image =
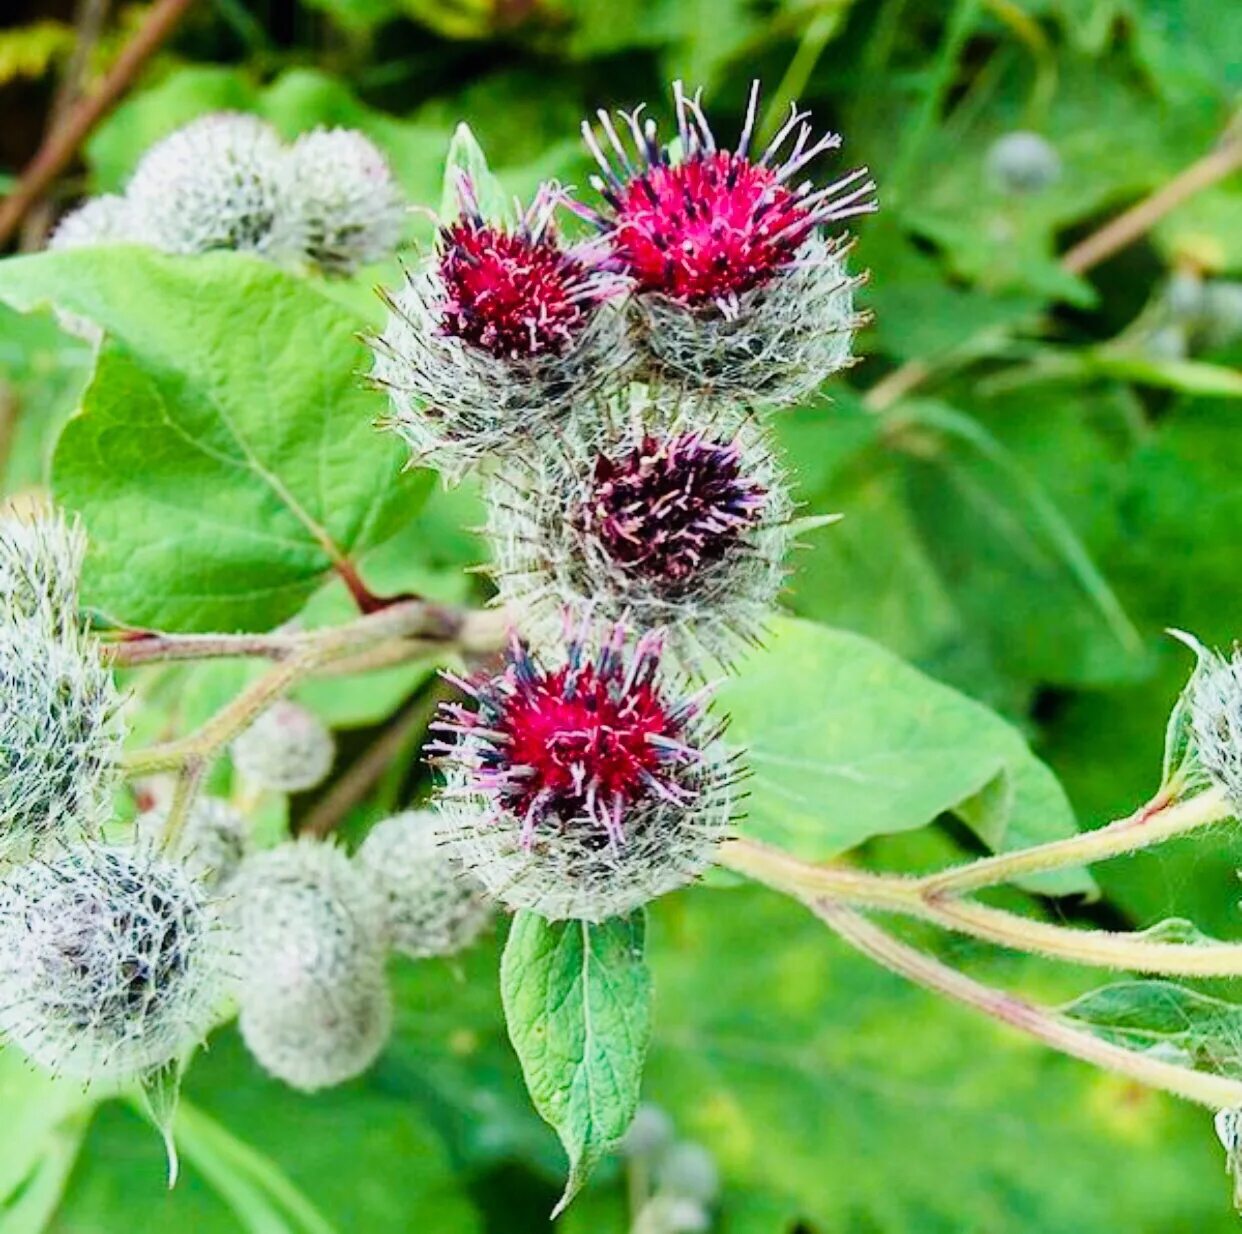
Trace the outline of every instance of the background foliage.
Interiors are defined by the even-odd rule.
[[[795,94],[846,136],[846,158],[874,168],[883,212],[861,224],[857,259],[872,270],[864,365],[778,426],[808,511],[847,517],[807,538],[787,602],[807,623],[781,626],[775,659],[726,688],[737,741],[755,747],[760,831],[820,857],[866,842],[865,859],[914,870],[976,847],[1042,839],[1128,811],[1156,784],[1163,719],[1189,667],[1167,625],[1224,645],[1242,632],[1236,530],[1242,517],[1240,330],[1172,320],[1170,279],[1242,279],[1239,178],[1206,190],[1085,278],[1066,273],[1057,255],[1208,150],[1234,118],[1242,8],[1209,0],[280,0],[203,0],[133,94],[94,135],[64,195],[116,189],[149,143],[195,114],[224,107],[259,111],[289,136],[321,123],[360,127],[385,148],[413,201],[436,207],[449,135],[467,117],[508,188],[525,194],[544,175],[586,182],[576,125],[597,106],[666,105],[670,76],[705,86],[714,119],[730,134],[755,74],[775,101]],[[734,1234],[1227,1231],[1235,1226],[1207,1118],[1007,1036],[845,954],[802,912],[760,891],[708,887],[659,904],[646,931],[656,990],[645,1094],[717,1155],[726,1183],[714,1228]],[[17,496],[51,481],[60,500],[97,515],[89,595],[101,611],[179,629],[266,628],[304,609],[306,622],[337,620],[347,607],[322,539],[358,556],[374,590],[482,598],[472,492],[436,492],[369,428],[380,407],[352,379],[364,361],[353,332],[377,319],[368,279],[323,290],[270,270],[204,258],[186,287],[185,266],[147,257],[139,275],[102,256],[4,268],[0,300],[26,308],[49,298],[90,308],[110,329],[99,372],[47,314],[0,308],[0,402],[5,490]],[[452,966],[436,962],[401,967],[399,1028],[381,1064],[364,1080],[311,1100],[263,1079],[228,1031],[191,1070],[179,1133],[186,1177],[165,1194],[159,1139],[125,1103],[99,1107],[0,1054],[0,1230],[89,1234],[165,1228],[293,1234],[426,1228],[444,1234],[545,1230],[564,1165],[553,1135],[530,1110],[501,1016],[495,944]],[[1060,902],[1055,911],[1115,925],[1186,914],[1220,937],[1237,937],[1236,832],[1102,867],[1098,899]],[[57,72],[73,46],[70,5],[24,0],[0,34],[0,174],[16,172],[33,149]],[[426,714],[430,671],[421,665],[306,688],[305,699],[349,733],[339,767],[365,755],[401,718]],[[246,668],[168,668],[143,679],[151,735],[185,729],[238,686]],[[984,159],[995,138],[1018,127],[1042,132],[1064,162],[1059,182],[1034,197],[1006,197],[989,180]],[[416,724],[405,724],[389,769],[344,821],[347,833],[424,789]],[[567,1234],[626,1229],[621,1169],[608,1162],[559,1226]],[[955,959],[1058,1000],[1086,988],[1040,967],[941,939]],[[867,390],[908,361],[927,367],[925,383],[880,411]],[[926,708],[941,744],[920,751],[891,722],[911,696]],[[91,68],[106,67],[143,7],[121,6]],[[837,767],[873,766],[883,791],[860,795]],[[324,476],[316,454],[328,429],[347,465]],[[281,539],[278,568],[249,538],[258,526]],[[254,465],[205,470],[203,444]],[[336,377],[327,391],[301,365],[310,349]],[[191,294],[198,308],[191,330],[170,306]],[[323,802],[294,801],[295,824]],[[282,492],[262,479],[278,457]]]

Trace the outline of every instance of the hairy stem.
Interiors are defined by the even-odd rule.
[[[807,899],[808,907],[846,942],[887,969],[949,999],[975,1009],[1067,1055],[1213,1109],[1234,1108],[1242,1104],[1242,1083],[1215,1075],[1190,1070],[1109,1043],[1059,1017],[1053,1012],[977,981],[891,936],[854,910],[823,896]]]

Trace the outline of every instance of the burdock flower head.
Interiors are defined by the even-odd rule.
[[[247,858],[231,888],[241,949],[240,1030],[251,1053],[270,1074],[306,1091],[341,1083],[365,1070],[383,1047],[391,1026],[391,1002],[384,971],[385,922],[382,900],[341,849],[305,838]]]
[[[358,131],[339,129],[317,129],[300,137],[287,152],[287,173],[291,181],[291,207],[304,241],[307,258],[328,274],[350,275],[363,265],[392,257],[400,239],[407,208],[404,196],[385,157],[371,141]]]
[[[293,187],[284,165],[285,152],[275,129],[257,117],[240,113],[223,112],[206,115],[180,128],[151,148],[140,161],[127,188],[136,238],[166,252],[186,254],[222,250],[254,252],[277,262],[299,260],[305,240],[291,207]]]
[[[1208,649],[1191,636],[1173,632],[1196,653],[1199,659],[1184,696],[1188,709],[1191,750],[1195,764],[1210,782],[1222,790],[1235,812],[1242,814],[1242,649],[1236,648],[1228,658]]]
[[[718,147],[697,96],[690,98],[674,83],[679,142],[676,152],[658,142],[654,121],[641,121],[641,108],[622,116],[634,142],[631,152],[607,112],[597,113],[609,149],[607,153],[588,122],[582,128],[603,175],[592,180],[607,205],[601,212],[581,211],[608,239],[621,271],[635,282],[634,306],[641,343],[654,376],[691,391],[707,390],[739,401],[789,405],[815,390],[823,380],[849,362],[851,338],[863,320],[853,311],[853,280],[845,272],[846,242],[823,236],[825,226],[875,209],[874,185],[862,167],[821,188],[795,179],[817,156],[841,144],[836,133],[813,139],[808,115],[796,109],[762,152],[751,154],[758,106],[758,83],[752,89],[743,131],[734,151]]]
[[[231,971],[231,938],[205,894],[182,867],[143,850],[92,845],[71,846],[52,861],[38,861],[15,868],[0,883],[0,1032],[38,1063],[55,1072],[93,1080],[134,1078],[179,1058],[200,1043],[212,1026]]]
[[[235,767],[244,779],[257,788],[288,793],[307,791],[317,786],[329,775],[335,756],[335,741],[331,732],[315,714],[299,704],[286,700],[279,700],[267,708],[233,743],[232,754]]]
[[[649,632],[628,649],[625,629],[618,624],[597,643],[583,629],[570,638],[563,661],[548,665],[513,636],[504,670],[498,676],[458,682],[469,701],[445,706],[434,728],[444,737],[430,748],[448,776],[441,800],[451,852],[498,899],[513,909],[530,909],[550,919],[602,920],[631,910],[692,880],[710,865],[729,824],[737,768],[719,741],[720,725],[705,713],[705,693],[686,696],[660,672],[661,638]]]
[[[460,180],[461,215],[440,230],[435,253],[395,292],[384,296],[391,312],[383,332],[371,341],[375,356],[372,378],[389,392],[393,413],[390,424],[410,446],[418,460],[437,467],[451,480],[487,453],[514,453],[525,443],[547,435],[589,394],[625,366],[624,319],[614,303],[626,282],[605,266],[599,245],[565,247],[557,237],[552,215],[564,196],[557,185],[544,185],[514,229],[484,219],[468,176]]]
[[[572,440],[554,456],[511,464],[494,479],[489,507],[489,526],[500,598],[540,643],[553,634],[566,607],[590,605],[597,616],[666,631],[670,651],[696,671],[712,660],[724,664],[764,628],[785,575],[785,560],[792,538],[792,504],[781,470],[753,420],[732,425],[641,416],[580,440]]]

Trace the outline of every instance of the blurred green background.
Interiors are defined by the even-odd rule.
[[[1242,633],[1242,185],[1237,174],[1203,188],[1104,261],[1075,274],[1060,259],[1084,238],[1237,135],[1242,5],[1213,0],[272,0],[201,0],[26,228],[21,245],[38,249],[57,213],[87,193],[117,189],[147,145],[192,116],[221,107],[261,111],[289,135],[322,123],[361,127],[385,149],[414,202],[437,206],[447,138],[468,119],[508,187],[525,194],[545,176],[586,185],[578,122],[597,107],[647,105],[667,118],[671,78],[701,87],[722,141],[735,134],[751,78],[762,79],[772,117],[795,97],[845,138],[842,166],[868,163],[880,187],[881,213],[859,222],[855,262],[871,271],[862,362],[816,401],[783,417],[778,427],[808,508],[846,514],[801,552],[787,602],[798,614],[865,633],[1018,723],[1065,783],[1085,827],[1130,810],[1156,786],[1164,720],[1190,665],[1166,626],[1223,646]],[[847,955],[800,911],[760,891],[698,890],[658,905],[652,924],[658,1029],[644,1093],[715,1154],[725,1179],[711,1228],[730,1234],[1214,1234],[1236,1226],[1209,1117],[1011,1038]],[[546,1229],[562,1163],[553,1136],[530,1111],[500,1022],[493,944],[464,963],[405,965],[395,1043],[367,1079],[311,1099],[263,1079],[228,1032],[190,1072],[182,1184],[166,1193],[159,1139],[124,1103],[89,1110],[75,1088],[51,1084],[0,1054],[0,1232],[325,1234],[336,1231],[523,1234]],[[5,0],[0,46],[0,190],[37,149],[87,16],[102,19],[84,69],[88,83],[108,68],[147,10],[139,3]],[[1100,901],[1026,908],[1119,927],[1181,914],[1223,937],[1237,937],[1239,837],[1234,831],[1102,867]],[[73,408],[90,360],[50,319],[0,311],[0,450],[7,493],[40,486],[53,433]],[[477,517],[468,492],[434,497],[419,522],[442,593],[459,596],[483,546],[464,531]],[[1055,1000],[1085,988],[1081,980],[943,938],[935,944],[955,962]],[[628,1229],[622,1166],[613,1162],[560,1224],[566,1234],[621,1234]],[[969,840],[948,826],[871,845],[865,859],[911,869],[952,858]],[[997,140],[1020,130],[1041,135],[1053,156],[1044,185],[1024,192],[998,168]],[[422,679],[405,678],[342,718],[365,737]],[[375,307],[365,280],[339,293]]]

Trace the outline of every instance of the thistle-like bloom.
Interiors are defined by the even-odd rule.
[[[291,207],[304,240],[307,258],[328,274],[349,275],[365,264],[386,260],[394,254],[400,240],[407,209],[405,198],[383,153],[359,131],[339,129],[318,129],[300,137],[287,152],[287,174],[291,183]]]
[[[91,845],[71,846],[53,860],[29,863],[12,869],[0,884],[0,1032],[38,1063],[54,1072],[94,1080],[129,1080],[183,1056],[206,1037],[227,988],[232,963],[231,938],[205,894],[181,866],[139,849]]]
[[[581,211],[608,239],[622,271],[635,281],[634,307],[641,342],[652,375],[689,391],[707,390],[739,401],[788,404],[805,397],[849,361],[851,339],[863,319],[853,311],[853,280],[845,272],[846,245],[821,234],[826,225],[875,210],[874,185],[863,167],[822,188],[794,180],[813,159],[841,143],[836,133],[813,140],[808,115],[796,109],[762,153],[752,156],[751,143],[757,118],[758,84],[751,91],[744,129],[734,151],[718,147],[699,102],[674,84],[680,152],[659,145],[654,121],[641,122],[641,108],[623,117],[634,140],[631,152],[607,112],[597,113],[610,151],[606,152],[588,123],[582,125],[586,141],[604,173],[592,181],[607,203],[604,212]]]
[[[1199,766],[1213,784],[1222,790],[1236,813],[1242,815],[1242,650],[1236,648],[1229,658],[1218,655],[1187,636],[1185,640],[1199,656],[1199,663],[1188,687],[1190,727],[1195,755]]]
[[[602,436],[568,441],[557,455],[511,464],[493,482],[488,517],[499,597],[537,643],[551,638],[566,608],[588,606],[601,618],[666,631],[670,650],[696,671],[712,660],[726,664],[743,644],[753,642],[769,617],[785,575],[793,506],[780,470],[759,428],[749,420],[733,427],[697,426],[694,417],[667,425],[639,422],[606,429]]]
[[[434,256],[385,299],[391,312],[382,334],[372,339],[374,381],[389,392],[393,413],[389,424],[411,447],[417,461],[436,467],[452,480],[487,453],[512,454],[555,430],[581,401],[615,377],[627,364],[623,316],[614,302],[626,283],[603,264],[598,246],[563,247],[556,234],[552,215],[564,196],[556,185],[544,185],[514,230],[484,220],[468,178],[462,178],[462,215],[441,230]]]
[[[173,855],[198,882],[214,891],[222,891],[237,871],[248,850],[250,839],[249,825],[244,815],[224,798],[205,796],[196,799],[184,821]],[[140,815],[134,823],[139,837],[154,848],[162,839],[167,817],[165,811],[153,810]]]
[[[296,703],[282,699],[270,706],[237,738],[232,747],[233,764],[244,779],[259,788],[288,793],[306,791],[319,785],[330,772],[335,756],[335,743],[331,732],[314,713]]]
[[[381,1050],[391,1028],[391,1003],[384,970],[385,915],[382,901],[364,875],[341,850],[322,842],[301,839],[246,859],[232,887],[241,952],[240,1030],[251,1053],[268,1072],[292,1086],[309,1091],[343,1082],[365,1070]]]
[[[109,809],[111,792],[116,780],[123,734],[120,716],[121,698],[93,640],[72,628],[55,634],[41,619],[9,615],[0,616],[0,860],[20,860],[58,843],[96,834]]]
[[[219,250],[254,252],[277,262],[297,262],[304,253],[306,239],[292,204],[295,189],[288,175],[283,147],[275,130],[261,119],[247,114],[223,112],[203,116],[182,127],[152,147],[139,162],[125,194],[133,210],[134,232],[142,241],[166,252],[187,254]]]
[[[384,901],[388,946],[413,959],[455,954],[472,944],[492,919],[492,907],[478,883],[462,869],[446,848],[442,819],[436,811],[411,811],[385,819],[372,828],[357,854],[356,861]]]
[[[627,650],[625,630],[618,624],[597,647],[582,632],[570,639],[564,660],[553,667],[538,659],[514,635],[504,671],[495,677],[455,682],[469,695],[466,704],[446,704],[434,728],[445,737],[429,748],[448,776],[440,803],[452,852],[495,898],[514,909],[528,908],[550,919],[600,920],[625,913],[696,878],[710,863],[729,826],[736,767],[719,740],[721,726],[705,713],[705,691],[688,697],[660,673],[661,638],[649,633]]]
[[[86,549],[86,540],[79,524],[68,520],[58,510],[40,510],[28,516],[11,514],[0,518],[0,613],[39,621],[51,632],[58,635],[78,628],[79,582]]]

